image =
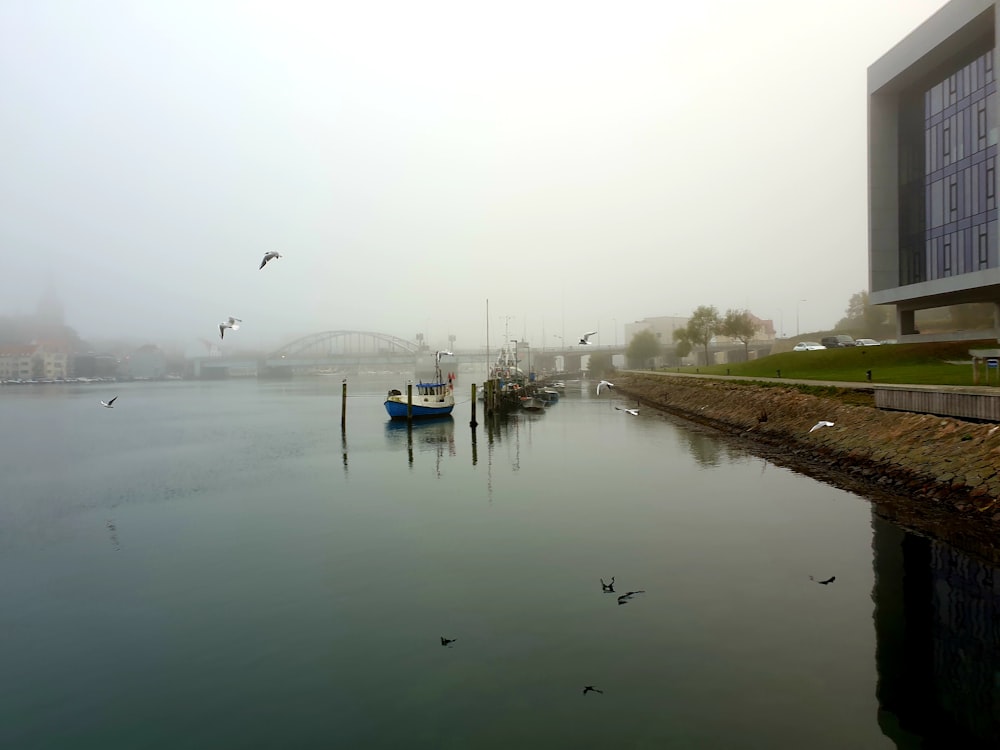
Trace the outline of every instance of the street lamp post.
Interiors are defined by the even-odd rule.
[[[806,302],[808,300],[801,299],[796,302],[796,336],[800,336],[799,317],[799,303]]]

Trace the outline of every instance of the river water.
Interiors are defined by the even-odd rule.
[[[494,429],[470,429],[468,394],[450,420],[407,427],[389,424],[381,403],[389,383],[349,383],[345,432],[341,431],[341,384],[333,378],[277,382],[248,381],[12,386],[0,390],[0,745],[5,748],[718,748],[893,748],[993,746],[1000,736],[1000,574],[946,544],[907,532],[876,515],[868,501],[773,464],[715,436],[682,427],[643,408],[637,418],[615,408],[626,405],[584,383],[540,415],[519,414]],[[98,402],[118,394],[113,410]],[[614,575],[614,594],[601,588]]]

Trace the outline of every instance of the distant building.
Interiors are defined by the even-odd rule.
[[[167,359],[164,352],[154,345],[144,345],[125,357],[125,370],[127,376],[138,379],[162,379],[167,373]]]
[[[986,302],[994,304],[994,335],[1000,336],[1000,263],[997,200],[998,100],[995,73],[997,14],[994,0],[951,0],[868,68],[868,186],[870,302],[896,306],[897,337],[901,341],[983,338],[983,330],[921,335],[915,324],[916,311],[965,303]]]
[[[32,358],[35,348],[34,346],[26,345],[24,346],[9,346],[0,348],[0,380],[27,380],[32,378]]]
[[[642,331],[650,330],[664,347],[671,347],[674,343],[673,332],[687,327],[690,317],[678,317],[653,317],[630,323],[626,323],[624,327],[626,343],[630,342],[634,335]],[[754,344],[773,343],[776,336],[773,320],[759,318],[749,312],[751,318],[757,325],[757,332],[753,339]],[[733,340],[723,336],[718,336],[713,340],[717,343],[733,343]]]
[[[669,347],[674,345],[673,331],[686,328],[690,317],[666,316],[664,317],[651,317],[630,323],[624,323],[624,329],[625,343],[628,344],[636,334],[647,330],[653,333],[662,346]]]
[[[49,379],[65,379],[69,374],[70,353],[67,347],[56,342],[43,342],[0,348],[0,379],[8,380]]]
[[[73,376],[80,378],[93,378],[116,377],[118,373],[119,361],[117,357],[111,354],[96,354],[92,352],[76,354],[73,359]]]

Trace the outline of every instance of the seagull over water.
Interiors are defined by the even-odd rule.
[[[578,343],[581,345],[591,345],[592,342],[589,341],[589,337],[597,334],[597,331],[591,331],[583,334]]]
[[[604,691],[593,686],[585,686],[583,689],[583,693],[584,695],[590,692],[594,692],[603,694]]]
[[[447,646],[452,643],[458,639],[449,639],[445,637],[440,637],[441,643],[442,646]]]
[[[600,581],[602,586],[602,590],[605,592],[614,593],[614,587],[615,577],[612,575],[610,583],[605,583],[601,577]]]
[[[834,426],[834,422],[821,420],[809,430],[810,433],[818,429],[825,427],[830,427]]]
[[[639,405],[637,402],[637,406],[633,408],[625,408],[617,406],[615,408],[622,411],[626,412],[634,416],[639,416]]]
[[[271,260],[283,257],[281,254],[275,251],[269,251],[264,255],[260,265],[258,269],[263,269],[266,264]]]
[[[106,402],[102,400],[101,405],[106,408],[113,408],[113,404],[117,398],[117,396],[115,396],[108,401]]]
[[[227,328],[234,331],[238,330],[240,326],[238,324],[242,322],[242,320],[230,316],[227,320],[219,324],[220,335],[220,339],[224,339],[224,333]]]
[[[602,380],[598,383],[596,392],[598,396],[599,396],[603,388],[609,388],[613,389],[615,387],[613,383],[605,380]]]

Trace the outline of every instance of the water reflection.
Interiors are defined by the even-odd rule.
[[[416,420],[409,422],[402,420],[390,420],[386,422],[386,436],[392,449],[403,443],[406,447],[408,460],[411,467],[414,462],[414,447],[418,453],[434,452],[436,461],[436,471],[440,474],[440,463],[446,451],[449,456],[456,456],[454,433],[454,419],[450,415],[446,417]]]
[[[934,747],[997,747],[1000,742],[1000,571],[937,540],[916,535],[873,513],[873,550],[876,647],[878,719],[881,730],[901,748]]]

